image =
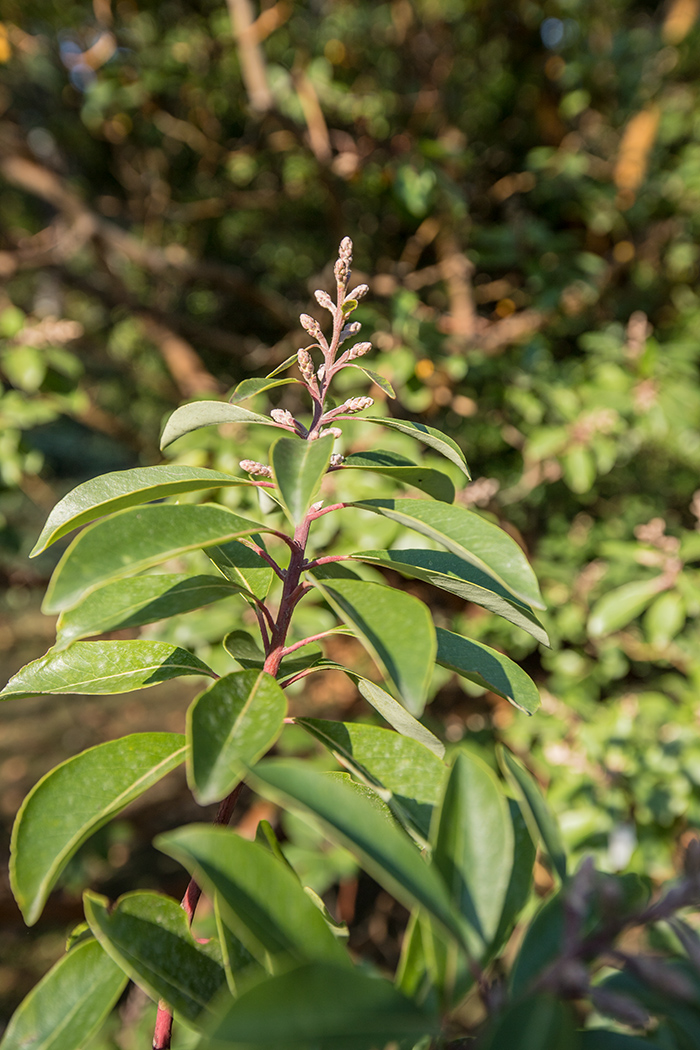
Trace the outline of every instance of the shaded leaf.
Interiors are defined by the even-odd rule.
[[[30,992],[15,1011],[4,1033],[1,1043],[3,1050],[81,1050],[98,1030],[123,991],[128,979],[119,966],[108,956],[97,942],[93,939],[78,945],[58,961]]]
[[[507,798],[513,831],[513,864],[498,928],[493,938],[489,956],[495,955],[507,941],[520,914],[529,900],[533,882],[533,872],[536,855],[536,848],[519,806],[515,800]]]
[[[223,645],[226,651],[245,669],[257,668],[262,669],[265,662],[265,654],[253,637],[245,631],[237,630],[228,634],[223,641]],[[309,643],[283,658],[281,662],[275,677],[279,680],[292,676],[300,671],[312,666],[323,664],[324,669],[329,664],[323,660],[322,649],[315,643]]]
[[[383,689],[374,683],[357,675],[345,668],[340,668],[356,678],[359,691],[364,698],[395,729],[403,735],[418,741],[435,754],[438,758],[443,759],[445,752],[445,747],[439,739],[411,715],[408,711]]]
[[[637,1036],[603,1029],[597,1028],[581,1032],[579,1036],[580,1042],[580,1050],[651,1050],[660,1045],[656,1042]]]
[[[363,551],[351,555],[357,560],[396,571],[407,577],[418,579],[483,607],[523,629],[545,645],[549,646],[549,637],[530,607],[507,590],[495,576],[448,552],[419,549],[400,549],[384,551]]]
[[[435,827],[432,861],[448,887],[452,902],[469,923],[471,935],[468,939],[470,954],[477,958],[483,957],[494,937],[501,917],[513,865],[513,830],[505,796],[494,774],[480,758],[466,750],[461,750],[457,754],[448,779]]]
[[[428,865],[410,839],[399,829],[391,825],[366,801],[343,784],[295,762],[265,759],[251,773],[251,777],[264,793],[318,818],[331,835],[356,854],[369,873],[394,896],[410,906],[417,903],[436,918],[446,929],[463,942],[464,934],[462,921],[451,905],[447,889],[436,870]]]
[[[595,637],[600,637],[621,629],[627,625],[649,606],[662,588],[661,576],[648,580],[639,580],[626,584],[607,593],[593,606],[588,622],[588,632]]]
[[[206,554],[227,580],[242,587],[260,600],[264,600],[268,592],[274,573],[270,565],[259,555],[244,543],[235,540],[219,546],[210,546],[205,549]],[[254,533],[251,537],[259,546],[263,546],[262,538]]]
[[[534,840],[541,839],[544,848],[561,879],[565,881],[567,873],[567,859],[558,825],[534,779],[510,751],[499,745],[497,752],[500,765],[507,780],[521,802],[522,812]]]
[[[389,981],[352,969],[341,968],[317,962],[312,962],[262,982],[242,994],[210,1028],[206,1045],[212,1049],[240,1046],[302,1050],[312,1046],[318,1050],[371,1050],[394,1041],[435,1034],[439,1031],[439,1018],[421,1009],[395,989]]]
[[[187,712],[188,782],[199,804],[204,805],[224,799],[242,778],[245,764],[252,765],[270,748],[280,733],[287,710],[286,697],[272,675],[257,670],[244,670],[223,676],[194,700]]]
[[[139,626],[174,616],[230,596],[241,591],[241,586],[211,575],[163,574],[142,576],[131,579],[119,580],[90,592],[83,601],[60,614],[57,625],[57,648],[63,648],[75,640],[110,631]]]
[[[136,891],[122,896],[112,907],[106,898],[88,891],[84,895],[85,916],[93,932],[104,949],[154,1001],[164,1000],[175,1013],[190,1022],[196,1022],[226,981],[218,944],[212,941],[201,944],[194,940],[184,911],[176,900],[157,893]]]
[[[293,437],[281,438],[272,445],[270,452],[270,461],[283,505],[291,522],[296,526],[304,519],[329,465],[335,439],[331,434],[314,441],[308,441]]]
[[[364,469],[390,477],[404,484],[411,485],[424,491],[436,499],[449,503],[454,500],[455,492],[454,485],[448,476],[436,470],[418,465],[398,453],[381,450],[349,454],[342,464],[342,469]]]
[[[69,860],[89,837],[125,807],[185,760],[185,739],[181,734],[159,733],[138,733],[101,744],[70,758],[46,774],[25,798],[14,823],[11,845],[10,878],[12,890],[27,925],[33,925],[39,917],[50,892]]]
[[[25,666],[11,679],[0,693],[0,699],[22,699],[37,695],[73,693],[78,694],[104,694],[126,692],[155,685],[173,678],[188,675],[215,676],[209,667],[188,651],[163,641],[110,641],[76,642],[64,650],[51,649],[41,658]]]
[[[215,918],[224,967],[229,988],[233,995],[239,994],[239,982],[246,982],[252,978],[256,978],[262,973],[262,969],[256,959],[245,947],[240,940],[226,924],[221,914],[221,909],[218,896],[214,897]]]
[[[526,1000],[507,1007],[492,1025],[483,1042],[483,1050],[550,1050],[579,1050],[579,1035],[570,1005],[548,995],[540,993]]]
[[[422,711],[426,700],[436,654],[435,630],[430,613],[425,605],[413,596],[386,586],[361,580],[338,579],[321,581],[315,579],[315,584],[336,613],[350,627],[394,685],[401,699],[412,714],[419,715]]]
[[[541,700],[535,683],[518,665],[504,655],[480,642],[470,640],[441,628],[437,628],[437,652],[436,661],[443,666],[452,670],[461,676],[505,698],[515,706],[529,714],[533,714],[541,705]]]
[[[412,739],[392,731],[369,725],[315,719],[297,718],[296,723],[304,728],[318,740],[337,758],[338,762],[371,787],[377,788],[402,823],[412,825],[424,839],[428,838],[432,810],[439,800],[447,773],[446,767],[428,748]]]
[[[529,925],[512,969],[510,979],[512,995],[516,997],[526,994],[542,973],[562,953],[565,930],[565,917],[562,897],[560,893],[549,899],[542,905]]]
[[[362,372],[378,387],[390,398],[395,399],[396,394],[392,385],[388,379],[379,373],[362,365],[353,363],[348,366],[354,368]]]
[[[264,846],[244,839],[229,829],[200,825],[182,827],[157,838],[154,843],[158,849],[181,862],[209,894],[217,893],[223,919],[249,952],[265,966],[271,957],[273,965],[287,966],[290,958],[298,962],[321,959],[341,965],[349,965],[349,958],[326,924],[324,918],[306,895],[295,874]]]
[[[471,478],[464,454],[456,443],[441,431],[423,424],[400,419],[372,417],[372,423],[384,426],[420,440],[423,444],[434,449],[458,467],[465,475],[469,481]]]
[[[533,607],[544,609],[536,577],[521,548],[505,531],[479,515],[460,506],[423,500],[396,499],[374,499],[354,502],[352,506],[385,516],[439,543],[452,553],[493,577],[515,598]]]
[[[209,469],[175,465],[164,465],[110,472],[84,482],[66,495],[52,510],[29,557],[36,556],[61,537],[81,525],[118,510],[181,493],[250,483],[249,479],[236,477]]]
[[[200,400],[180,407],[167,420],[161,437],[160,448],[163,449],[183,435],[204,427],[229,423],[255,423],[279,428],[271,418],[225,402]]]
[[[299,381],[292,378],[283,378],[279,379],[275,378],[274,373],[270,376],[265,378],[251,378],[243,380],[238,384],[229,398],[229,403],[233,404],[237,404],[264,391],[278,387],[291,384],[299,384]]]
[[[216,504],[186,505],[155,504],[142,507],[128,508],[90,525],[74,539],[60,560],[49,583],[42,608],[46,613],[59,612],[74,605],[97,586],[151,567],[195,549],[224,543],[236,538],[260,531],[263,527]]]

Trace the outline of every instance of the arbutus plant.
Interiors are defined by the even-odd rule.
[[[589,870],[572,880],[558,828],[532,778],[506,749],[491,766],[466,746],[446,747],[421,721],[436,663],[532,714],[540,703],[535,683],[503,653],[435,624],[429,607],[411,592],[386,584],[384,569],[481,606],[548,644],[535,610],[543,608],[535,576],[520,547],[495,523],[457,503],[450,475],[390,450],[336,453],[342,422],[373,405],[370,397],[352,395],[335,405],[328,393],[339,372],[357,369],[393,398],[389,381],[363,364],[371,343],[353,341],[361,326],[349,319],[368,287],[350,288],[351,241],[343,240],[335,267],[336,299],[319,290],[315,298],[333,317],[330,338],[313,317],[300,316],[312,342],[268,376],[241,382],[228,403],[202,401],[180,407],[164,426],[163,447],[200,427],[231,423],[270,427],[273,434],[266,463],[243,458],[241,474],[173,464],[113,472],[77,486],[52,511],[32,554],[84,525],[58,562],[45,596],[44,611],[58,614],[56,646],[17,673],[0,693],[7,700],[41,695],[122,693],[190,674],[211,679],[187,712],[186,733],[136,733],[90,748],[49,771],[24,800],[12,832],[12,890],[28,925],[35,923],[70,860],[89,836],[183,762],[195,801],[220,804],[214,826],[192,824],[158,836],[155,845],[186,868],[192,877],[181,903],[156,892],[129,892],[113,903],[89,890],[84,897],[86,923],[70,937],[66,954],[20,1005],[5,1033],[2,1050],[78,1049],[95,1034],[130,980],[158,1004],[153,1047],[169,1047],[174,1018],[200,1036],[201,1047],[273,1047],[370,1050],[394,1041],[407,1048],[445,1045],[469,1032],[456,1009],[470,990],[480,996],[490,1021],[480,1031],[485,1046],[517,1048],[521,1031],[546,1033],[528,1047],[573,1046],[578,1031],[567,1003],[572,987],[557,985],[548,968],[560,953],[577,962],[601,950],[626,927],[623,897],[612,927],[606,915],[618,886],[603,891]],[[371,877],[411,911],[398,971],[391,979],[354,960],[343,942],[348,931],[330,915],[320,897],[306,891],[269,825],[261,824],[254,842],[228,827],[244,779],[262,797],[319,825],[329,839],[347,848]],[[95,636],[166,620],[233,595],[241,597],[259,634],[234,629],[222,640],[231,668],[220,674],[187,649],[158,639],[101,640]],[[287,690],[305,677],[330,669],[346,672],[381,724],[289,716]],[[491,971],[531,896],[535,844],[540,842],[560,892],[537,917],[544,938],[524,943],[509,992]],[[432,427],[402,419],[371,417],[372,425],[416,439],[469,479],[464,455],[456,443]],[[342,772],[323,773],[302,758],[265,758],[290,721],[328,751]],[[278,407],[263,416],[239,402],[292,382],[302,385],[312,404],[305,421]],[[381,518],[396,539],[392,549],[355,550],[344,514]],[[340,499],[344,478],[377,474],[420,495]],[[259,490],[259,521],[214,502],[194,502],[197,493],[234,486]],[[376,666],[373,677],[330,658],[323,646],[339,632],[354,635]],[[338,622],[306,637],[295,633],[296,610],[308,598]],[[215,929],[207,940],[194,938],[189,928],[202,890],[214,904]],[[163,572],[162,565],[205,551],[210,571]],[[696,863],[667,913],[698,891]],[[560,937],[574,902],[578,908],[575,939]],[[611,992],[598,995],[598,1009],[622,1010]],[[630,902],[630,925],[646,912],[636,899]],[[595,940],[596,920],[613,932]],[[332,514],[335,528],[313,533]],[[600,919],[587,919],[596,898]],[[296,364],[301,379],[284,374]]]

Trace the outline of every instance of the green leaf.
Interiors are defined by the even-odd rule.
[[[369,786],[378,789],[400,821],[413,826],[423,838],[428,839],[432,810],[439,800],[447,773],[446,767],[428,748],[414,740],[395,732],[370,725],[301,718],[295,721],[314,736],[337,758],[338,762]]]
[[[317,1050],[372,1050],[391,1042],[416,1039],[424,1035],[438,1035],[439,1018],[422,1010],[396,990],[389,981],[354,969],[339,968],[318,962],[312,962],[262,982],[242,994],[210,1028],[206,1044],[212,1050],[227,1047],[259,1047],[265,1050],[283,1047],[292,1050],[305,1050],[312,1046]]]
[[[253,765],[272,745],[280,733],[287,710],[286,697],[272,675],[255,670],[242,670],[222,677],[194,700],[187,713],[188,768],[188,784],[201,806],[224,799],[242,778],[245,765]]]
[[[176,900],[157,893],[136,891],[122,896],[112,907],[106,898],[88,891],[83,897],[86,918],[95,936],[104,949],[131,978],[156,1002],[162,1000],[185,1021],[197,1022],[213,998],[226,983],[218,945],[214,940],[201,945],[193,939],[184,910]]]
[[[241,407],[223,402],[201,400],[180,407],[168,418],[161,437],[160,448],[163,449],[183,435],[204,427],[232,423],[255,423],[280,428],[270,417],[255,413]]]
[[[11,888],[27,925],[33,925],[39,917],[50,892],[69,860],[87,839],[132,801],[137,798],[185,760],[185,739],[181,734],[159,733],[139,733],[98,745],[67,760],[46,774],[27,795],[17,815],[12,833],[10,871]]]
[[[570,1005],[551,996],[542,993],[506,1008],[492,1025],[483,1042],[483,1050],[553,1050],[579,1050],[579,1035]]]
[[[14,1013],[4,1033],[1,1045],[3,1050],[81,1050],[99,1029],[121,994],[127,982],[127,977],[95,940],[91,940],[78,945],[58,961],[30,992]]]
[[[432,861],[448,886],[452,902],[466,919],[470,928],[469,947],[471,956],[483,958],[496,933],[502,912],[513,866],[514,835],[506,799],[495,776],[482,760],[468,751],[462,749],[457,754],[448,779],[443,800],[436,820]]]
[[[298,359],[299,358],[296,352],[287,358],[265,377],[266,379],[270,379],[278,375],[290,366],[297,363]]]
[[[239,629],[228,634],[223,641],[224,649],[245,669],[262,669],[266,658],[264,652],[249,633]],[[329,662],[323,660],[323,654],[321,648],[315,643],[310,643],[300,648],[282,659],[276,677],[279,681],[309,667],[322,664],[324,668],[329,666]]]
[[[142,576],[131,579],[119,580],[90,592],[82,602],[60,614],[57,625],[57,648],[63,648],[75,640],[110,631],[143,625],[171,617],[239,593],[242,586],[211,575],[164,574]]]
[[[373,499],[353,503],[352,506],[385,516],[439,543],[452,553],[493,577],[515,598],[537,608],[544,608],[537,581],[533,571],[520,547],[504,530],[465,508],[424,500],[399,499],[395,500]]]
[[[421,743],[440,759],[444,758],[445,748],[439,739],[417,720],[400,704],[389,694],[375,683],[361,677],[345,668],[340,668],[356,678],[359,691],[366,701],[398,732]]]
[[[219,896],[214,896],[214,908],[217,931],[229,989],[234,995],[238,994],[240,981],[244,984],[252,978],[257,980],[262,974],[262,969],[255,958],[229,928],[222,917]]]
[[[122,510],[103,520],[91,524],[74,539],[60,560],[49,583],[42,608],[46,613],[59,612],[76,604],[89,591],[101,585],[148,568],[197,548],[217,545],[260,531],[263,527],[216,504],[186,505],[155,504]]]
[[[355,368],[362,372],[378,387],[390,398],[395,399],[396,394],[392,385],[387,378],[375,371],[361,365],[352,363],[349,367]]]
[[[241,381],[234,390],[229,399],[229,403],[233,404],[237,404],[262,392],[278,387],[291,384],[296,384],[301,385],[298,380],[291,378],[276,379],[272,376],[264,378],[252,378]]]
[[[565,918],[563,901],[560,893],[548,899],[538,911],[528,927],[511,972],[511,990],[514,997],[526,994],[547,967],[551,965],[563,950],[565,931]]]
[[[437,646],[434,626],[429,611],[425,605],[413,596],[386,586],[361,580],[339,579],[321,581],[316,579],[315,584],[336,614],[352,629],[382,670],[393,683],[406,707],[413,715],[420,715],[424,707],[430,684]]]
[[[0,699],[19,699],[48,694],[104,694],[126,692],[155,685],[173,678],[188,675],[200,675],[215,677],[213,671],[197,657],[185,650],[168,643],[152,641],[126,641],[75,642],[65,650],[51,649],[41,658],[25,666],[11,679],[0,693]]]
[[[448,476],[439,471],[418,465],[398,453],[381,450],[349,454],[345,459],[341,469],[358,469],[369,470],[392,478],[406,485],[411,485],[424,491],[437,500],[452,503],[455,496],[454,485]]]
[[[499,924],[491,946],[490,957],[498,953],[510,936],[520,914],[530,898],[533,880],[533,871],[536,855],[536,849],[519,806],[515,800],[508,798],[508,803],[514,838],[513,865]]]
[[[251,777],[264,793],[318,818],[334,839],[338,840],[359,857],[369,874],[392,894],[409,906],[418,903],[464,944],[464,933],[462,921],[451,905],[447,889],[436,870],[428,865],[406,834],[386,821],[367,800],[357,795],[347,786],[297,762],[281,760],[262,760],[251,773]]]
[[[461,676],[505,698],[516,707],[532,715],[541,706],[541,700],[535,683],[518,665],[504,655],[480,642],[473,641],[437,627],[437,652],[436,661],[441,665],[454,671]]]
[[[529,606],[518,599],[493,575],[448,552],[420,549],[400,549],[384,551],[362,551],[351,555],[357,560],[396,571],[407,577],[418,579],[483,607],[521,628],[548,647],[550,638]]]
[[[273,965],[287,966],[290,958],[299,962],[322,959],[340,965],[349,965],[349,958],[327,925],[321,914],[304,892],[295,874],[264,846],[244,839],[231,830],[198,824],[179,828],[157,838],[154,843],[158,849],[182,863],[209,895],[217,894],[223,919],[247,949],[265,966],[271,957]]]
[[[303,521],[313,500],[319,489],[322,480],[328,468],[335,439],[331,434],[313,441],[290,437],[281,438],[273,444],[270,450],[270,460],[277,486],[285,509],[291,522],[296,525]]]
[[[269,590],[274,573],[270,565],[259,555],[244,543],[235,540],[220,546],[210,546],[204,551],[213,563],[228,580],[244,589],[260,600],[264,600]],[[253,534],[252,539],[262,547],[264,543],[259,535]]]
[[[249,484],[249,480],[207,469],[175,465],[165,465],[110,472],[85,482],[67,494],[53,509],[30,555],[33,558],[58,539],[79,526],[105,515],[125,508],[182,493],[242,484]]]
[[[662,588],[662,577],[656,577],[652,579],[635,581],[610,591],[594,604],[588,622],[588,632],[595,637],[601,637],[625,627],[649,606]]]
[[[535,780],[510,751],[500,745],[497,749],[498,759],[504,774],[511,787],[521,801],[523,815],[534,840],[541,839],[543,846],[560,878],[564,881],[567,876],[567,859],[560,832],[554,816],[551,812]]]
[[[472,480],[463,452],[455,442],[441,431],[423,424],[400,419],[371,417],[372,423],[384,426],[420,440],[425,445],[434,449],[454,464],[464,473],[468,480]]]
[[[654,1050],[659,1047],[658,1043],[641,1037],[604,1029],[597,1028],[579,1033],[580,1045],[580,1050]]]

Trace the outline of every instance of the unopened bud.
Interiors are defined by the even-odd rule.
[[[330,435],[334,436],[336,438],[340,438],[342,435],[342,430],[337,427],[330,427],[323,430],[319,433],[319,437],[324,437]]]
[[[326,373],[326,368],[325,364],[321,364],[318,369],[317,376],[320,383],[324,380]]]
[[[338,414],[343,413],[353,413],[358,412],[373,405],[374,401],[371,397],[365,396],[361,396],[349,399],[341,405],[336,410]]]
[[[339,467],[344,463],[345,459],[344,455],[337,453],[333,453],[330,457],[330,465],[333,467]]]
[[[347,298],[358,301],[368,294],[369,290],[369,286],[365,284],[359,285],[348,294]]]
[[[297,353],[297,360],[299,368],[303,378],[309,382],[315,378],[314,365],[310,353],[305,348],[300,348]]]
[[[317,290],[313,293],[320,306],[332,312],[335,312],[335,306],[329,294],[322,290]]]
[[[317,511],[321,510],[324,504],[324,500],[320,500],[312,504],[309,509],[313,512],[317,512]]]
[[[272,478],[272,470],[270,467],[255,461],[249,460],[242,460],[239,465],[247,474],[260,475],[265,477]]]
[[[369,342],[360,342],[362,343],[355,344],[348,352],[347,360],[350,361],[365,355],[372,349],[372,344]]]
[[[277,423],[289,427],[295,427],[295,420],[292,414],[288,410],[282,409],[273,409],[270,413],[271,418]]]
[[[323,333],[320,325],[318,321],[310,315],[302,313],[300,316],[300,321],[301,325],[313,338],[318,339],[322,338]]]
[[[361,322],[350,322],[342,327],[339,339],[339,343],[343,342],[352,335],[356,335],[361,329]]]
[[[352,260],[353,243],[349,237],[344,237],[341,242],[339,248],[339,259],[347,261],[349,265]]]

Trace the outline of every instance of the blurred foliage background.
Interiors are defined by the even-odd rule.
[[[400,392],[396,403],[372,388],[379,409],[441,427],[464,447],[475,479],[457,498],[493,516],[524,544],[543,582],[552,651],[479,609],[435,603],[436,615],[518,658],[541,687],[545,709],[529,720],[495,697],[440,677],[428,719],[452,742],[464,737],[487,755],[498,736],[520,751],[546,787],[574,854],[594,853],[604,871],[631,867],[658,880],[672,874],[676,849],[700,822],[700,383],[699,229],[700,225],[700,37],[698,0],[501,0],[261,0],[4,0],[0,28],[0,670],[5,677],[49,645],[53,630],[37,610],[57,554],[29,563],[26,556],[47,511],[69,487],[101,471],[157,462],[163,416],[188,397],[222,397],[239,380],[273,369],[304,341],[297,317],[327,280],[342,235],[355,242],[356,276],[372,289],[357,315],[376,348],[375,363]],[[0,993],[9,1010],[61,950],[63,932],[79,912],[79,890],[90,878],[113,895],[138,883],[177,891],[177,873],[147,847],[151,833],[195,810],[175,779],[85,848],[41,928],[28,936],[0,875],[0,920],[9,934],[0,955]],[[130,728],[180,728],[189,692],[161,687],[145,701],[31,701],[1,711],[0,808],[5,855],[12,817],[29,785],[64,756]],[[338,908],[355,921],[355,945],[391,965],[403,916],[390,900],[356,879],[344,851],[329,851],[322,871],[309,832],[290,821],[285,829],[294,858],[321,892],[339,879]],[[251,448],[239,434],[201,432],[174,447],[179,460],[234,470]],[[351,688],[320,676],[298,702],[321,712],[366,717]],[[221,609],[190,617],[177,641],[209,652],[230,625]],[[359,422],[347,430],[356,449],[375,441],[371,428]],[[379,522],[358,521],[362,547],[377,546]],[[278,403],[294,409],[294,387],[285,387]],[[282,746],[300,747],[291,729]]]

